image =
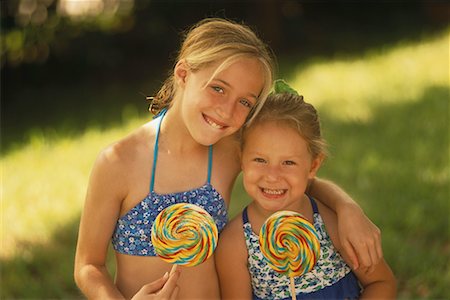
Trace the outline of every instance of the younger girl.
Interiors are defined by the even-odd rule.
[[[313,224],[319,235],[321,250],[320,257],[311,272],[295,278],[295,287],[298,299],[346,299],[367,298],[388,299],[396,297],[396,286],[394,276],[384,260],[378,263],[371,275],[356,269],[352,273],[346,251],[342,249],[336,227],[338,222],[335,213],[325,206],[305,194],[308,180],[314,177],[324,156],[324,143],[321,137],[318,117],[313,106],[304,102],[302,96],[290,93],[271,94],[262,109],[249,126],[244,128],[242,143],[242,166],[244,187],[253,200],[242,212],[227,225],[221,235],[216,253],[216,259],[222,295],[223,299],[290,299],[289,278],[274,271],[263,258],[258,241],[258,236],[260,229],[267,218],[276,211],[285,210],[299,212]]]
[[[150,230],[156,217],[161,210],[175,203],[186,202],[201,206],[211,214],[220,231],[227,223],[227,210],[234,182],[240,170],[239,143],[235,134],[249,117],[256,114],[264,102],[272,83],[273,60],[266,45],[246,26],[221,19],[207,19],[198,23],[189,31],[184,40],[172,73],[154,99],[151,112],[159,114],[157,118],[145,124],[121,140],[102,151],[94,165],[91,175],[84,208],[81,218],[75,262],[75,279],[78,286],[88,298],[133,298],[155,293],[152,283],[169,271],[171,266],[157,257],[150,239]],[[312,191],[320,199],[331,199],[328,203],[342,215],[344,228],[356,223],[356,230],[344,230],[353,246],[362,264],[369,266],[381,258],[379,231],[365,217],[358,206],[334,185],[317,180]],[[185,299],[219,299],[219,288],[214,259],[210,259],[200,265],[183,269],[177,283],[179,288],[178,297]],[[114,282],[105,266],[108,246],[111,241],[115,251],[116,271]],[[376,237],[361,239],[368,231]],[[334,200],[338,192],[341,196]]]

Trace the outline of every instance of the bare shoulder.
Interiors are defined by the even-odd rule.
[[[237,243],[241,238],[243,241],[243,229],[242,214],[240,213],[237,215],[230,221],[228,223],[223,230],[220,235],[219,244],[222,240],[224,244],[225,243],[231,242],[232,243]]]
[[[138,166],[142,165],[144,159],[148,159],[149,155],[148,152],[149,146],[152,141],[152,130],[151,125],[147,123],[132,132],[126,136],[102,149],[97,157],[92,170],[90,184],[102,183],[111,187],[122,194],[121,196],[124,197],[127,191],[127,178],[133,178],[132,174],[138,170]]]
[[[221,293],[222,299],[251,299],[251,278],[248,269],[248,254],[245,242],[243,229],[242,214],[239,214],[229,222],[223,231],[220,236],[218,250],[215,259],[218,274],[220,282]]]
[[[231,192],[235,181],[241,169],[240,166],[240,149],[239,142],[235,136],[229,136],[222,139],[215,144],[214,145],[213,164],[212,181],[213,184],[218,190],[224,198],[227,203],[229,203],[231,196]]]
[[[239,214],[231,220],[225,227],[221,233],[220,232],[219,240],[216,252],[216,263],[219,270],[226,269],[230,268],[230,262],[246,265],[247,253],[243,229],[243,224],[241,214]]]
[[[237,173],[240,171],[240,141],[236,135],[234,135],[223,138],[214,145],[215,152],[221,159],[221,161],[225,161],[228,165],[232,167],[231,170]]]
[[[120,168],[121,167],[126,167],[132,164],[142,156],[142,153],[146,153],[148,157],[149,145],[154,141],[155,135],[154,128],[150,122],[141,126],[119,140],[111,144],[102,150],[99,155],[97,161],[101,164],[107,166]]]
[[[229,136],[226,136],[216,143],[216,145],[220,145],[220,147],[226,149],[235,151],[239,152],[240,148],[240,139],[237,133]]]
[[[225,227],[219,236],[218,251],[219,256],[224,253],[229,257],[231,252],[237,256],[235,257],[244,257],[240,254],[246,254],[246,248],[243,229],[242,214],[240,213],[229,222]]]
[[[109,146],[104,150],[105,154],[109,154],[112,161],[117,160],[127,162],[137,158],[135,156],[140,154],[145,151],[148,156],[149,145],[153,143],[156,136],[155,126],[154,122],[149,122],[134,130],[127,135],[121,139],[114,143]]]

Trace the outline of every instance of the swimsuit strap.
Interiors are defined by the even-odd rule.
[[[167,111],[167,109],[164,109],[161,113],[157,129],[156,137],[154,147],[154,153],[151,178],[150,188],[150,192],[152,192],[154,191],[154,187],[155,175],[156,165],[158,153],[158,147],[160,130],[162,122],[163,119]]]
[[[243,210],[242,214],[243,224],[249,223],[247,209],[248,206],[246,206]]]
[[[160,113],[159,120],[154,147],[154,152],[152,170],[150,186],[150,192],[154,192],[155,173],[158,154],[158,149],[160,130],[162,122],[163,119],[167,111],[167,109],[165,109]],[[210,145],[208,151],[208,167],[207,180],[208,184],[209,184],[211,180],[212,162],[213,149],[212,145]]]
[[[318,214],[319,212],[316,201],[311,197],[308,195],[306,196],[309,198],[313,211],[314,214]]]
[[[212,164],[213,146],[211,145],[209,146],[208,155],[208,164],[207,183],[210,184],[211,178]]]

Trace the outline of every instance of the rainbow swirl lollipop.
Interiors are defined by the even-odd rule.
[[[195,266],[207,260],[212,254],[217,244],[218,236],[218,232],[216,224],[210,214],[202,208],[196,205],[185,203],[179,203],[166,208],[159,213],[152,227],[151,240],[157,255],[166,262],[188,266]]]
[[[312,224],[300,214],[292,211],[279,211],[270,216],[263,225],[260,231],[259,240],[261,251],[270,266],[276,271],[290,277],[300,276],[310,271],[314,266],[319,256],[320,250],[320,245],[318,239],[318,235]]]

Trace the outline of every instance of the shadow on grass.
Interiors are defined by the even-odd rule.
[[[30,298],[82,298],[73,282],[73,267],[76,239],[78,226],[77,221],[72,221],[55,232],[50,243],[46,244],[21,244],[20,249],[17,249],[18,254],[13,258],[7,260],[1,259],[2,271],[2,280],[1,299],[7,299]]]
[[[49,84],[44,87],[30,87],[9,91],[10,87],[5,87],[8,101],[2,104],[2,146],[0,150],[2,154],[7,154],[24,146],[35,136],[43,136],[48,140],[62,138],[75,138],[89,128],[109,129],[122,125],[131,117],[149,115],[147,108],[147,103],[144,95],[151,95],[157,88],[158,81],[147,81],[153,84],[108,84],[101,87],[91,83],[76,83],[70,86],[53,86]]]
[[[399,280],[400,298],[443,298],[447,296],[449,278],[447,260],[449,256],[448,230],[449,146],[449,101],[447,88],[436,87],[428,89],[421,99],[407,103],[384,105],[374,109],[373,118],[368,122],[344,122],[331,118],[325,111],[321,112],[325,135],[331,147],[332,156],[321,169],[320,177],[331,178],[360,201],[368,216],[382,229],[384,254]],[[20,253],[8,260],[2,260],[2,281],[1,298],[81,298],[73,280],[73,262],[79,219],[71,221],[55,233],[50,244],[25,245]],[[238,204],[243,197],[242,184],[238,183],[233,194],[234,210],[240,209]]]
[[[50,243],[42,244],[22,243],[17,251],[16,256],[10,259],[1,259],[1,280],[0,299],[80,299],[84,298],[74,283],[73,274],[73,270],[79,220],[79,218],[66,224],[54,233]],[[114,271],[112,250],[110,249],[108,260],[108,265],[112,271]]]

